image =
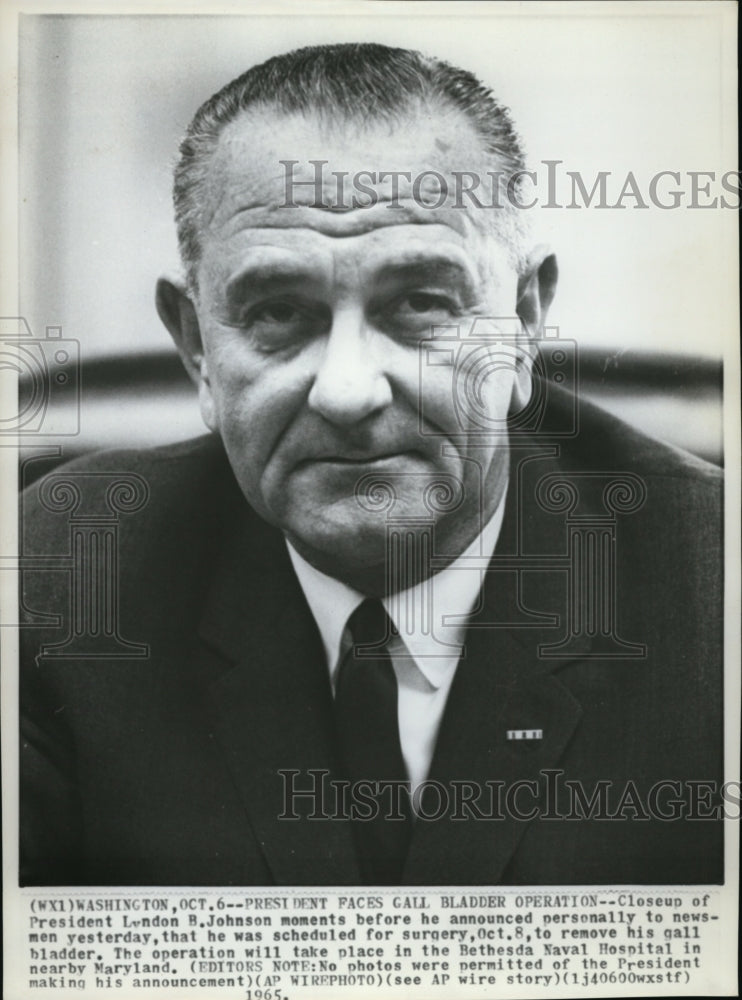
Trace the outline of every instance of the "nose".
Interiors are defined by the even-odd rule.
[[[324,348],[324,352],[308,397],[309,407],[335,426],[347,426],[357,423],[388,405],[392,399],[392,390],[385,372],[379,345],[374,334],[365,324],[363,316],[351,309],[336,312]]]

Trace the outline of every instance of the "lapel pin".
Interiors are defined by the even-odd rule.
[[[516,729],[514,730],[507,730],[507,740],[541,740],[543,737],[543,729]]]

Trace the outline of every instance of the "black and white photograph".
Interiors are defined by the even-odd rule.
[[[4,865],[8,1000],[62,994],[291,1000],[324,996],[455,997],[727,995],[736,989],[739,786],[739,373],[736,4],[670,3],[318,3],[312,13],[293,3],[224,11],[19,8],[11,25],[17,51],[16,156],[3,164],[18,193],[2,255],[11,262],[0,307]]]

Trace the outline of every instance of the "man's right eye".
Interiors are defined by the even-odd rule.
[[[300,312],[293,304],[286,302],[275,302],[266,304],[258,308],[252,318],[252,322],[259,321],[267,323],[284,324],[295,322],[300,318]]]
[[[315,336],[323,330],[326,325],[326,320],[321,310],[289,300],[275,300],[257,304],[246,311],[240,324],[254,339],[259,348],[269,351],[293,346],[301,341]]]

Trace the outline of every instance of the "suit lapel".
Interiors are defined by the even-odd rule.
[[[498,884],[529,823],[525,817],[534,804],[533,796],[527,788],[509,802],[506,792],[520,781],[537,781],[542,786],[541,772],[556,767],[580,719],[581,706],[551,672],[538,669],[536,657],[506,631],[492,638],[482,631],[469,639],[466,658],[459,666],[443,720],[430,775],[448,794],[449,811],[438,822],[418,819],[403,879],[412,884]],[[459,820],[452,819],[455,783],[463,782],[482,790],[477,805],[484,818],[475,818],[476,813],[459,809]],[[538,740],[510,740],[507,731],[541,729],[544,737]]]
[[[555,554],[565,549],[564,520],[540,515],[531,501],[533,470],[539,476],[559,469],[549,449],[540,456],[518,453],[514,455],[506,512],[497,548],[485,578],[481,605],[469,621],[464,654],[457,670],[442,722],[429,778],[447,791],[450,810],[438,820],[417,819],[403,880],[411,884],[496,884],[502,880],[530,822],[525,817],[535,804],[533,795],[526,786],[508,803],[506,791],[520,781],[536,781],[543,790],[542,772],[556,767],[582,717],[580,704],[554,674],[567,662],[539,658],[538,643],[554,640],[554,631],[546,631],[544,623],[556,623],[565,610],[565,579],[562,571],[533,570],[521,575],[513,572],[513,558],[536,554]],[[483,815],[502,818],[475,818],[476,808],[459,810],[459,820],[452,819],[456,784],[465,782],[482,791],[476,805]],[[542,739],[508,739],[508,730],[535,730],[543,731]],[[432,794],[430,813],[436,805],[436,793]]]
[[[331,780],[335,774],[332,696],[319,633],[292,568],[282,536],[257,519],[240,497],[234,513],[240,528],[224,532],[227,540],[213,581],[200,631],[203,638],[233,664],[210,688],[211,708],[215,733],[225,753],[226,762],[273,878],[277,884],[352,884],[360,879],[349,826],[344,820],[309,819],[315,800],[289,792],[305,790],[312,786],[311,771],[321,772],[315,780]],[[331,794],[324,802],[331,812],[333,801]]]

